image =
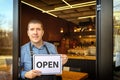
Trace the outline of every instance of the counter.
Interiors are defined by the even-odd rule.
[[[68,59],[78,59],[91,60],[96,60],[96,56],[77,56],[75,55],[71,56],[73,55],[68,55]]]

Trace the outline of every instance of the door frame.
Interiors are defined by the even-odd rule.
[[[96,36],[97,46],[96,44],[97,48],[97,54],[96,59],[97,57],[96,66],[96,77],[97,79],[95,80],[109,80],[113,79],[113,70],[112,72],[113,64],[113,0],[97,0],[96,19],[96,34],[97,38]]]
[[[15,0],[14,2],[13,0],[13,55],[12,53],[13,57],[13,62],[12,67],[13,65],[13,69],[12,72],[13,70],[12,75],[12,80],[18,80],[18,73],[19,75],[18,71],[19,67],[18,69],[18,62],[19,64],[18,60],[18,56],[20,52],[19,49],[20,49],[19,46],[19,0]]]

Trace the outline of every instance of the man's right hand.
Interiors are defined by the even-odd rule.
[[[38,76],[41,76],[41,72],[38,70],[31,70],[25,73],[25,78],[26,78],[32,79]]]

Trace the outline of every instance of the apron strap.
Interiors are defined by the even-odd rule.
[[[46,45],[43,46],[45,47],[48,54],[50,54],[50,53]]]
[[[32,64],[31,68],[33,69],[33,55],[34,53],[32,49],[31,43],[30,42],[29,48],[30,48],[31,60],[31,66]],[[50,53],[46,45],[43,46],[45,47],[48,54],[50,54]]]
[[[60,78],[61,79],[56,79],[58,78],[54,75],[42,75],[41,77],[37,77],[33,79],[24,79],[27,80],[63,80]],[[31,61],[31,66],[32,64],[31,68],[33,69],[33,55],[34,53],[32,49],[31,42],[29,46],[30,46]],[[46,48],[47,54],[51,54],[50,53],[46,45],[43,46]]]

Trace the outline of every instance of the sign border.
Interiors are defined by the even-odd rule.
[[[60,72],[56,73],[49,73],[45,74],[47,73],[42,73],[42,75],[46,75],[57,74],[62,74],[62,60],[60,55],[58,54],[34,54],[33,57],[33,64],[35,64],[35,57],[38,56],[60,56]],[[35,69],[35,65],[33,65],[33,69]]]

